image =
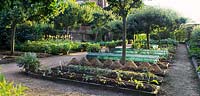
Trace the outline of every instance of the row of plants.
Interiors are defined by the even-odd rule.
[[[167,39],[155,40],[151,39],[150,42],[151,48],[155,49],[162,48],[165,44],[165,47],[167,47],[171,45],[176,46],[178,45],[178,41],[177,41],[173,39],[169,38]],[[138,49],[145,48],[146,48],[146,42],[147,44],[146,40],[138,40],[134,41],[134,43],[132,44],[132,48]],[[157,46],[159,47],[155,47],[155,45]]]
[[[67,40],[57,39],[55,40],[51,39],[53,40],[48,40],[32,41],[28,41],[23,44],[21,44],[17,46],[16,47],[17,50],[27,52],[38,52],[54,54],[56,55],[61,53],[65,54],[69,54],[71,52],[79,52],[83,51],[94,52],[99,52],[101,48],[100,46],[101,45],[97,43],[93,43],[85,42],[86,43],[76,42]]]
[[[57,54],[62,53],[67,54],[71,51],[69,50],[77,49],[79,47],[79,43],[75,42],[73,42],[66,40],[51,40],[45,41],[47,40],[42,40],[40,41],[28,41],[25,43],[17,46],[17,49],[21,51],[30,52],[40,52],[53,54]]]
[[[121,88],[126,88],[130,90],[144,91],[153,94],[157,94],[160,88],[158,85],[159,84],[163,81],[163,79],[153,74],[148,72],[146,73],[135,72],[131,71],[127,71],[111,69],[100,68],[92,66],[82,65],[74,64],[60,65],[49,69],[41,70],[40,67],[38,67],[40,64],[38,59],[36,59],[35,53],[26,53],[25,55],[21,56],[18,60],[18,64],[25,69],[25,72],[31,75],[51,78],[55,80],[73,80],[81,82],[97,84],[108,86],[116,87]],[[79,62],[82,63],[84,63],[84,61]],[[34,66],[36,66],[36,67],[32,67]]]
[[[168,65],[169,63],[164,62],[160,62],[156,64],[152,64],[144,62],[139,62],[127,61],[127,63],[125,65],[121,64],[122,63],[118,60],[107,59],[103,60],[102,59],[94,58],[90,59],[92,58],[86,59],[88,58],[82,58],[80,61],[75,58],[73,58],[70,62],[69,64],[72,64],[86,66],[90,66],[100,68],[104,68],[116,70],[130,71],[139,72],[152,72],[152,73],[160,76],[164,76],[165,75],[165,71],[168,67]]]
[[[28,41],[22,44],[18,44],[16,47],[17,50],[27,52],[38,52],[54,54],[56,55],[61,53],[65,54],[69,54],[71,52],[80,52],[84,51],[91,52],[100,52],[101,48],[101,47],[106,46],[108,48],[114,48],[119,45],[121,45],[122,41],[120,40],[116,41],[100,42],[79,42],[67,40],[61,39],[50,39],[48,40],[31,41]]]
[[[196,62],[194,63],[197,63],[196,67],[197,65],[197,69],[196,69],[199,73],[200,71],[200,27],[198,26],[194,28],[192,32],[191,38],[190,39],[187,43],[188,47],[189,45],[189,51],[188,49],[190,57],[195,59]]]
[[[158,56],[150,55],[146,55],[132,54],[128,54],[127,53],[126,60],[140,62],[147,62],[155,64],[158,62],[160,57]],[[120,60],[121,58],[121,54],[107,53],[89,53],[88,55],[87,53],[87,58],[96,58],[104,60],[108,59],[115,60]]]
[[[155,55],[159,56],[164,59],[167,59],[169,55],[169,52],[166,50],[157,50],[143,49],[135,49],[129,48],[131,49],[127,49],[126,52],[128,54],[134,54],[149,55]],[[118,48],[116,48],[112,50],[112,53],[121,54],[122,53],[122,49]]]

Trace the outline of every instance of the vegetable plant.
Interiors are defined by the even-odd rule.
[[[21,56],[17,58],[17,62],[19,67],[22,67],[26,70],[24,71],[28,71],[37,72],[40,66],[40,63],[38,58],[37,57],[36,53],[32,53],[28,52],[30,53],[25,53]]]

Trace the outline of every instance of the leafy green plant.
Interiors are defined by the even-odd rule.
[[[200,66],[198,66],[196,70],[198,72],[200,72]]]
[[[136,89],[139,89],[137,88],[142,87],[143,89],[144,85],[142,81],[139,81],[135,79],[134,82],[136,85]]]
[[[30,52],[40,52],[54,54],[56,55],[61,53],[66,54],[68,54],[71,50],[75,51],[79,51],[80,49],[80,47],[78,47],[82,44],[79,42],[74,42],[67,40],[55,39],[57,40],[50,40],[46,41],[48,40],[32,41],[28,41],[25,43],[17,46],[17,49],[21,51]]]
[[[0,96],[25,96],[25,90],[29,89],[27,87],[23,86],[20,84],[15,84],[12,82],[7,82],[4,75],[2,74],[0,74]]]
[[[86,49],[88,53],[89,52],[99,52],[101,48],[100,45],[101,44],[89,44]]]
[[[110,42],[109,42],[105,44],[105,46],[111,49],[111,48],[115,48],[117,45],[118,44],[114,41]]]
[[[26,70],[24,71],[28,71],[37,72],[40,66],[40,63],[38,58],[37,57],[36,53],[32,53],[28,52],[30,53],[26,53],[21,56],[17,58],[17,62],[19,67],[22,67]]]
[[[156,80],[152,80],[151,83],[154,83],[158,85],[160,83]]]
[[[114,70],[108,69],[98,68],[86,66],[76,65],[69,65],[67,66],[62,70],[61,71],[65,72],[69,72],[73,73],[71,72],[85,74],[95,75],[93,74],[100,76],[108,77],[113,78],[120,82],[123,80],[130,80],[132,77],[132,79],[136,79],[142,81],[148,81],[146,82],[153,80],[158,80],[159,82],[163,79],[155,75],[150,75],[148,78],[146,73],[133,72],[131,71]]]

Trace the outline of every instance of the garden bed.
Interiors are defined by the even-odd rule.
[[[159,56],[147,55],[142,55],[136,54],[138,55],[132,55],[128,54],[126,57],[126,60],[129,60],[139,62],[148,62],[156,64],[159,60]],[[87,58],[93,58],[104,59],[119,60],[121,59],[121,54],[107,53],[89,53],[88,55],[87,53]]]
[[[192,63],[195,69],[197,69],[199,65],[198,64],[196,59],[194,58],[196,57],[192,57],[191,60]],[[197,72],[198,77],[200,80],[200,72]]]
[[[158,92],[159,92],[160,88],[161,87],[157,86],[156,90],[152,92],[141,91],[127,88],[116,86],[105,85],[94,83],[89,82],[85,82],[74,80],[63,78],[56,78],[49,76],[44,76],[40,75],[30,72],[25,72],[25,74],[34,78],[40,78],[46,80],[50,80],[56,82],[60,82],[64,84],[66,82],[71,82],[80,84],[84,84],[96,87],[102,87],[102,88],[107,90],[108,89],[113,91],[118,90],[117,92],[120,91],[126,92],[127,94],[127,92],[133,94],[139,94],[143,96],[157,96]]]
[[[198,65],[197,61],[195,57],[191,57],[191,62],[196,70],[197,68],[198,70],[199,63]],[[190,48],[188,44],[186,44],[187,51],[189,52]],[[199,80],[200,78],[200,72],[196,72],[198,76]]]

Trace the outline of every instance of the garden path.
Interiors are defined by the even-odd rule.
[[[189,60],[186,48],[187,47],[183,44],[179,44],[177,48],[175,59],[175,63],[170,67],[168,71],[169,71],[168,76],[165,78],[166,82],[166,83],[162,85],[163,90],[165,90],[165,95],[160,95],[163,96],[200,96],[200,88],[199,84],[200,84],[197,76],[195,70]]]

